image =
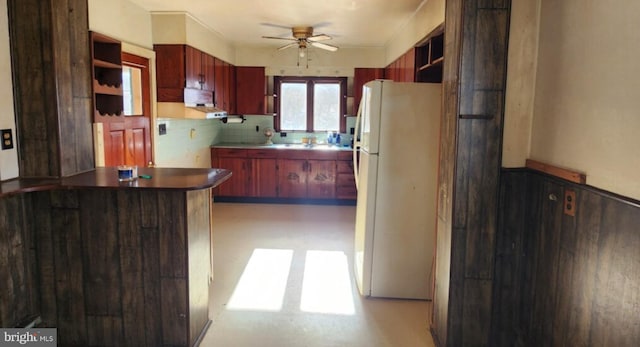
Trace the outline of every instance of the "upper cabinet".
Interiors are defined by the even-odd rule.
[[[236,111],[240,114],[246,114],[261,115],[267,113],[266,101],[267,83],[264,67],[241,67],[239,66],[235,68],[236,86]]]
[[[157,102],[184,102],[184,89],[186,86],[186,58],[185,45],[171,45],[165,44],[163,45],[154,45],[154,50],[156,53],[156,70]]]
[[[416,81],[421,82],[442,82],[442,78],[444,55],[444,26],[441,25],[431,33],[415,48],[416,52],[415,56],[416,64]]]
[[[161,44],[153,46],[156,53],[157,87],[157,96],[158,102],[214,103],[219,107],[229,111],[234,104],[230,99],[232,93],[228,92],[230,80],[230,72],[223,69],[231,69],[230,65],[208,54],[190,46],[181,44]]]
[[[364,84],[372,80],[385,78],[385,69],[381,68],[354,68],[353,89],[353,94],[354,98],[353,107],[353,114],[356,114],[359,106],[362,95],[362,88]]]
[[[121,43],[118,41],[92,31],[91,36],[92,66],[93,65],[92,73],[95,117],[102,116],[121,116],[123,112],[123,100],[121,54]]]
[[[385,78],[398,82],[414,82],[415,58],[415,49],[411,48],[401,56],[394,61],[385,68]]]

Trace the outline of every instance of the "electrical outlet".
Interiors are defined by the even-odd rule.
[[[162,123],[158,125],[159,129],[159,135],[166,135],[167,131],[166,124]]]
[[[285,132],[280,132],[280,137],[286,137],[287,135],[287,133]]]
[[[576,210],[576,195],[575,191],[567,189],[566,189],[564,193],[564,213],[567,215],[571,216],[575,216]]]
[[[13,140],[12,130],[10,129],[2,129],[0,132],[2,139],[2,144],[1,146],[2,150],[12,149],[14,147]]]
[[[259,132],[259,125],[256,125],[255,130],[256,128],[256,132]]]

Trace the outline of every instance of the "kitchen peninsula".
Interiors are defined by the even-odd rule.
[[[22,317],[0,317],[6,319],[21,319],[27,316],[41,316],[43,326],[57,327],[60,345],[194,346],[204,334],[210,323],[208,315],[209,285],[212,276],[210,235],[212,220],[211,211],[212,189],[231,177],[231,171],[218,169],[192,169],[140,168],[139,175],[151,178],[122,182],[118,181],[116,168],[98,168],[87,172],[59,179],[18,179],[1,183],[0,202],[5,212],[23,209],[31,211],[30,218],[15,218],[14,245],[5,251],[15,258],[9,262],[19,264],[23,258],[27,264],[14,276],[10,300],[2,305],[13,305],[12,310],[2,310]]]

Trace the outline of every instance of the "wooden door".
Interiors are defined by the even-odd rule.
[[[122,117],[117,117],[116,121],[112,121],[102,122],[103,124],[105,159],[105,165],[109,166],[126,165],[126,155],[125,155],[127,144],[124,121],[120,121]]]
[[[127,165],[136,165],[140,167],[145,167],[152,161],[151,156],[151,139],[149,123],[149,118],[145,117],[136,116],[134,117],[125,117],[125,137],[126,141],[125,161]]]
[[[95,121],[103,124],[103,136],[105,155],[105,166],[134,165],[145,167],[153,161],[151,149],[150,116],[150,97],[149,62],[146,58],[122,52],[122,60],[123,64],[140,70],[140,91],[139,106],[131,109],[137,110],[136,114],[124,116],[99,116]]]
[[[277,197],[277,185],[278,181],[276,165],[276,159],[268,159],[264,158],[262,159],[252,159],[252,181],[253,186],[251,190],[251,196],[269,198]]]
[[[320,199],[329,198],[335,198],[336,176],[336,162],[333,160],[308,160],[306,170],[308,175],[307,182],[307,194],[308,198]]]
[[[278,196],[286,198],[307,198],[307,174],[306,170],[307,164],[307,160],[287,159],[278,159]]]
[[[218,167],[232,171],[232,175],[229,179],[219,186],[218,195],[221,196],[226,196],[241,197],[247,195],[249,174],[248,167],[248,160],[244,158],[226,157],[219,157],[217,163]]]

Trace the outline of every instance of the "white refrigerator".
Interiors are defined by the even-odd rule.
[[[355,229],[355,253],[354,260],[356,281],[361,296],[410,299],[432,299],[432,267],[435,248],[437,181],[441,103],[441,83],[398,83],[387,80],[376,80],[365,84],[356,122],[356,132],[359,136],[359,140],[354,141],[354,161],[359,151],[359,159],[354,165],[358,190]]]

